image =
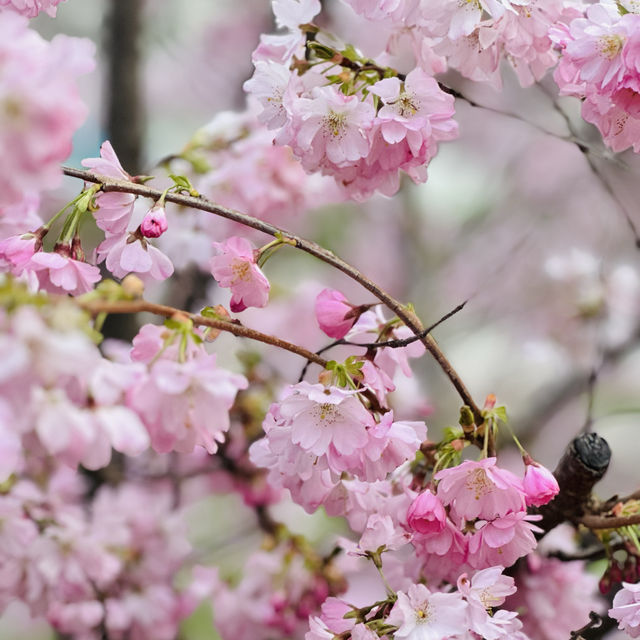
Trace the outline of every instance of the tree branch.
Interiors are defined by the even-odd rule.
[[[582,517],[579,522],[590,529],[615,529],[628,526],[640,524],[640,514],[635,514],[628,516],[622,516],[618,517],[612,516],[603,516],[588,514]]]
[[[241,224],[275,237],[284,237],[299,249],[315,257],[339,270],[368,290],[394,313],[417,335],[424,330],[422,323],[414,313],[355,268],[330,251],[319,245],[266,222],[243,213],[220,206],[201,196],[196,197],[168,192],[165,197],[166,201],[214,214]],[[158,201],[163,192],[141,184],[111,178],[86,171],[63,167],[63,174],[93,183],[101,184],[102,191],[129,193]],[[431,335],[419,338],[449,379],[465,404],[471,408],[477,425],[481,425],[484,420],[482,413],[461,379]]]
[[[305,348],[278,338],[235,323],[202,316],[169,306],[149,302],[144,300],[124,301],[104,301],[96,300],[84,301],[76,299],[77,304],[94,316],[100,313],[115,314],[132,314],[140,312],[146,312],[165,317],[171,317],[177,314],[185,315],[197,325],[209,327],[278,347],[296,354],[325,368],[327,361]]]
[[[569,521],[575,524],[582,521],[583,517],[588,510],[593,486],[605,475],[612,454],[606,440],[591,432],[580,435],[572,441],[555,469],[554,474],[558,482],[560,490],[557,496],[549,503],[536,511],[544,517],[538,524],[546,533],[562,522]]]

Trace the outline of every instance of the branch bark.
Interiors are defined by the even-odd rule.
[[[209,327],[231,333],[236,336],[248,338],[287,350],[315,363],[324,368],[328,362],[316,354],[302,347],[271,335],[262,333],[239,324],[202,316],[169,306],[149,302],[144,300],[126,301],[117,301],[113,302],[96,300],[84,301],[77,299],[76,303],[82,308],[94,316],[100,313],[115,314],[133,314],[141,312],[146,312],[165,317],[171,317],[177,314],[189,317],[196,325]]]
[[[319,245],[273,225],[243,213],[223,207],[201,196],[197,197],[182,194],[168,193],[165,198],[166,201],[214,214],[257,230],[274,237],[281,236],[291,241],[292,245],[330,265],[342,272],[368,290],[394,313],[417,335],[425,329],[418,317],[404,305],[391,296],[357,269],[340,258],[332,252]],[[63,174],[89,182],[101,184],[102,191],[129,193],[158,201],[163,192],[141,184],[111,178],[86,171],[63,167]],[[460,377],[430,334],[419,338],[453,385],[465,404],[472,410],[476,425],[481,425],[484,420],[481,411]]]
[[[557,466],[554,473],[560,488],[558,495],[551,502],[536,510],[543,517],[541,522],[537,523],[546,533],[562,522],[567,521],[578,524],[589,509],[593,487],[605,474],[611,458],[611,451],[606,441],[595,433],[591,432],[580,435],[571,442]]]

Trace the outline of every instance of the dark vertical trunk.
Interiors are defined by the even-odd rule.
[[[107,83],[107,103],[106,124],[107,134],[124,168],[133,175],[142,172],[142,141],[144,133],[143,104],[140,89],[140,39],[143,9],[142,0],[109,0],[104,37],[104,46],[108,60]]]

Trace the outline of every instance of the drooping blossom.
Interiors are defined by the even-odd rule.
[[[230,308],[233,312],[240,312],[250,306],[257,307],[263,307],[267,304],[270,286],[267,279],[256,262],[255,251],[250,242],[245,238],[234,236],[224,242],[213,244],[219,253],[210,260],[211,273],[221,287],[230,288],[232,293]]]
[[[524,459],[526,467],[525,474],[523,481],[523,486],[527,506],[540,506],[546,504],[554,498],[560,490],[557,481],[553,475],[547,468],[532,460],[528,455]]]
[[[173,265],[167,256],[154,246],[140,233],[126,233],[119,235],[108,235],[104,241],[97,248],[98,261],[104,261],[108,270],[116,277],[121,278],[132,272],[144,280],[150,278],[161,281],[166,279],[172,275],[174,270]]]
[[[98,268],[85,262],[68,257],[55,252],[44,252],[40,251],[32,255],[29,261],[24,267],[27,271],[32,271],[37,275],[40,288],[51,293],[68,293],[75,296],[85,293],[93,289],[93,285],[101,279],[100,272]]]
[[[196,445],[202,446],[210,453],[217,451],[219,443],[224,441],[224,434],[229,428],[229,411],[239,389],[246,388],[247,382],[245,378],[216,367],[216,357],[202,352],[183,363],[161,358],[150,366],[148,373],[128,392],[128,403],[141,417],[151,436],[151,444],[156,451],[163,453],[174,450],[187,453],[191,452]]]
[[[133,206],[136,198],[133,194],[113,192],[99,192],[96,197],[97,210],[93,212],[97,226],[109,236],[124,234],[128,227],[133,211]],[[100,147],[100,157],[82,159],[82,165],[86,167],[97,176],[105,176],[120,180],[131,181],[131,177],[123,168],[110,142],[106,140]]]
[[[347,299],[340,291],[332,289],[324,289],[318,294],[315,304],[315,312],[316,318],[321,329],[330,337],[337,339],[343,338],[348,332],[359,316],[354,312],[354,306],[348,303]]]

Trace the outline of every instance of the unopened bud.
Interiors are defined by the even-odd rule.
[[[138,277],[132,274],[128,274],[122,281],[121,284],[123,292],[128,296],[135,299],[142,298],[144,291],[144,282]]]

